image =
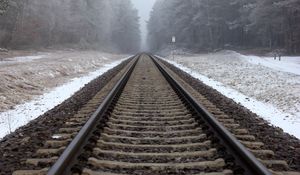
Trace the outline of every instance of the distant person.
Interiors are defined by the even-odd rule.
[[[281,53],[278,54],[279,61],[281,61]]]

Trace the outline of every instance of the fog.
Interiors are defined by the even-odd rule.
[[[246,1],[234,0],[223,1],[215,0],[204,1],[200,0],[191,1],[175,0],[65,0],[50,0],[46,1],[38,0],[0,0],[0,48],[11,49],[23,49],[76,47],[82,49],[93,49],[111,52],[133,53],[141,50],[152,51],[157,51],[170,49],[170,40],[172,36],[176,36],[175,47],[184,48],[198,52],[222,49],[231,49],[266,48],[270,51],[274,50],[290,54],[300,53],[300,12],[299,0],[279,0],[275,3],[271,0],[250,0]]]
[[[224,1],[216,0],[157,0],[153,8],[153,12],[149,20],[149,33],[147,41],[151,51],[169,50],[173,47],[189,49],[195,52],[204,52],[225,49],[233,50],[238,49],[253,49],[264,50],[268,52],[281,52],[285,54],[293,54],[300,53],[300,0],[222,0]],[[170,38],[175,35],[176,37],[176,43],[170,46]]]
[[[82,48],[92,48],[96,49],[120,52],[132,52],[140,50],[147,50],[147,46],[146,42],[147,36],[147,22],[149,19],[150,13],[156,0],[101,0],[103,1],[93,0],[88,1],[82,0],[73,0],[58,1],[54,0],[44,1],[37,0],[25,1],[11,0],[4,4],[1,0],[0,7],[0,48],[20,49],[27,49],[39,47],[68,47],[72,45]]]
[[[140,18],[141,31],[142,35],[141,49],[143,50],[147,50],[148,47],[146,41],[148,31],[147,30],[147,21],[148,21],[150,17],[150,13],[154,4],[156,0],[132,0],[132,1],[134,5],[138,10]]]
[[[140,26],[137,11],[130,0],[76,0],[66,0],[62,1],[52,0],[45,1],[37,0],[23,1],[15,0],[11,0],[6,3],[0,0],[0,48],[19,49],[48,48],[58,47],[56,48],[73,47],[83,49],[93,49],[114,52],[132,53],[138,51],[140,46]]]

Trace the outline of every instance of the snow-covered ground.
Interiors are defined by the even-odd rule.
[[[276,70],[290,73],[298,75],[300,75],[300,56],[298,57],[282,57],[280,62],[278,56],[275,60],[274,57],[265,57],[251,56],[247,56],[236,53],[237,54],[242,58],[253,64],[260,65]]]
[[[70,52],[62,51],[56,51],[51,53],[46,53],[42,55],[37,55],[5,59],[3,64],[0,63],[0,81],[2,82],[0,85],[0,139],[17,128],[26,124],[30,121],[59,104],[72,95],[86,84],[95,78],[101,75],[108,70],[117,65],[125,59],[125,55],[115,55],[97,52],[95,51],[74,51]]]
[[[126,57],[125,55],[116,55],[93,51],[82,51],[72,50],[70,51],[57,51],[39,52],[32,55],[12,57],[2,58],[0,62],[0,112],[3,112],[9,109],[13,109],[15,105],[21,104],[30,100],[39,95],[43,94],[50,89],[56,87],[65,83],[71,79],[77,77],[82,76],[88,73],[96,70],[106,64],[119,59]]]
[[[300,138],[300,63],[300,57],[282,57],[282,61],[274,60],[274,58],[268,57],[247,56],[231,51],[224,51],[216,53],[194,55],[190,56],[175,55],[174,60],[172,56],[170,56],[165,60],[175,65],[191,75],[217,90],[226,96],[241,104],[268,121],[273,125],[281,128],[286,132],[299,138]]]
[[[41,59],[46,57],[46,55],[36,55],[34,56],[23,56],[8,58],[2,59],[4,60],[0,62],[0,64],[6,63],[10,63],[23,62],[27,62],[37,59]]]

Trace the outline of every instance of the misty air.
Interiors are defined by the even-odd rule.
[[[0,175],[186,175],[300,175],[300,0],[35,0],[0,0]]]

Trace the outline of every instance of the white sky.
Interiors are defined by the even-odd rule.
[[[151,11],[154,4],[156,0],[131,0],[136,8],[138,9],[140,18],[141,25],[142,37],[142,50],[146,50],[147,46],[146,44],[147,30],[147,21],[149,20],[150,14]]]

